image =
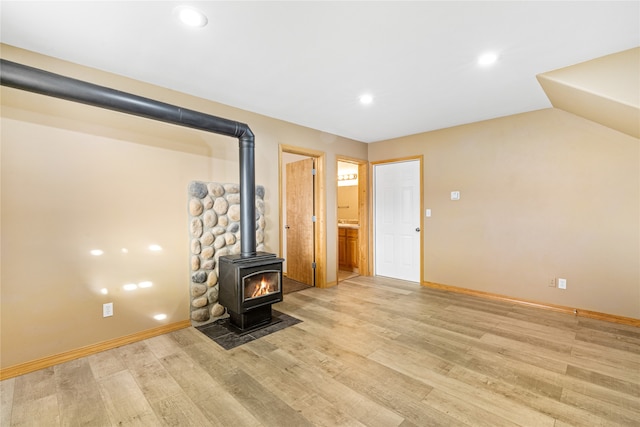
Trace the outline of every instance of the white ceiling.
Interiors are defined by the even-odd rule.
[[[273,2],[149,1],[63,2],[1,1],[0,40],[5,43],[216,101],[221,103],[361,141],[373,142],[552,106],[536,80],[535,75],[640,45],[640,1],[496,2],[397,2]],[[181,4],[193,4],[207,15],[210,23],[201,29],[185,28],[171,12]],[[501,58],[492,68],[476,66],[477,56],[490,49],[498,52]],[[366,91],[374,95],[373,105],[361,106],[358,99]]]

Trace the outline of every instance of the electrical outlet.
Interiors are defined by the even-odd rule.
[[[567,289],[567,280],[562,278],[559,278],[558,281],[558,288],[561,289]]]
[[[556,285],[556,281],[555,277],[552,277],[549,281],[548,286],[551,287],[555,287]]]
[[[103,317],[108,317],[113,316],[113,303],[107,303],[103,304]]]

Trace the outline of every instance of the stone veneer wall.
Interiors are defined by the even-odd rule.
[[[196,326],[212,322],[226,315],[226,309],[218,303],[219,288],[218,279],[218,259],[221,255],[240,254],[240,188],[238,184],[206,183],[195,181],[189,184],[189,206],[190,259],[190,312],[192,324]],[[265,191],[263,186],[256,186],[256,235],[257,251],[264,251],[264,238],[265,220],[264,197]]]

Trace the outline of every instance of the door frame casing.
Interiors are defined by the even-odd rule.
[[[374,177],[374,166],[392,163],[397,163],[409,161],[419,161],[419,186],[420,208],[419,216],[420,220],[419,245],[420,274],[418,283],[422,284],[424,280],[424,214],[424,175],[423,171],[424,159],[424,155],[419,155],[376,161],[370,163],[370,178],[369,182],[370,196],[370,222],[372,225],[369,230],[369,240],[372,244],[369,247],[369,258],[371,261],[371,274],[376,276],[375,265],[375,244],[374,220],[375,209],[374,202],[375,198]]]
[[[336,170],[338,170],[338,162],[346,162],[353,163],[358,165],[358,218],[359,222],[358,245],[358,261],[359,269],[358,274],[364,276],[370,276],[372,273],[370,253],[369,248],[370,237],[369,226],[369,207],[370,203],[369,190],[369,161],[341,155],[336,155]],[[339,245],[338,238],[336,238],[336,278],[339,283],[339,264],[338,260],[339,252]],[[336,199],[338,185],[336,180]],[[338,214],[336,210],[336,219]],[[336,209],[338,204],[336,202]]]
[[[285,235],[283,217],[283,201],[286,196],[282,191],[283,173],[283,153],[290,153],[310,157],[316,160],[315,165],[316,171],[315,180],[314,201],[316,221],[314,229],[315,238],[314,247],[316,268],[315,275],[315,286],[322,288],[327,287],[327,280],[326,243],[327,239],[326,230],[326,206],[325,167],[325,153],[320,151],[283,144],[279,144],[278,153],[278,165],[279,219],[280,238],[279,253],[280,257],[285,257],[283,251]]]

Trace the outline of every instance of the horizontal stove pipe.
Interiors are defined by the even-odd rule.
[[[240,182],[240,205],[241,257],[256,256],[255,217],[255,159],[254,155],[255,141],[254,135],[246,124],[183,108],[158,101],[67,77],[2,59],[0,59],[0,84],[5,86],[72,101],[182,126],[237,138],[239,142]]]

